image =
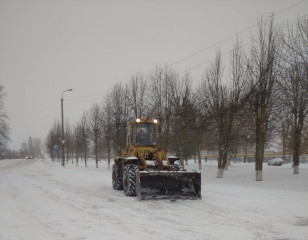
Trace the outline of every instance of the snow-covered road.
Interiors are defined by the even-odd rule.
[[[107,169],[107,162],[102,162],[97,170],[92,162],[87,169],[82,165],[76,167],[70,163],[64,168],[57,162],[52,164],[51,160],[33,160],[10,160],[0,161],[0,240],[39,239],[45,240],[52,239],[78,240],[85,239],[118,239],[150,240],[159,239],[279,239],[294,239],[303,240],[308,238],[308,167],[303,165],[299,175],[293,175],[290,164],[279,167],[269,167],[264,164],[264,182],[254,182],[254,164],[234,164],[222,179],[215,178],[216,168],[216,162],[209,162],[202,168],[202,200],[181,200],[174,202],[167,200],[143,201],[139,202],[136,197],[125,197],[122,191],[114,191],[111,186],[111,170]],[[197,166],[192,160],[186,168],[197,170]]]

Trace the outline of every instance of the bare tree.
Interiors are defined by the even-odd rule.
[[[180,157],[181,165],[184,166],[184,159],[187,163],[188,158],[195,153],[194,145],[195,147],[195,129],[196,115],[195,100],[193,96],[192,82],[191,77],[187,72],[180,81],[173,82],[170,87],[170,103],[172,106],[172,112],[171,133],[171,137],[174,141],[170,142],[170,148]]]
[[[274,26],[274,20],[273,16],[267,21],[263,19],[259,20],[257,38],[252,40],[250,51],[250,58],[248,62],[248,66],[250,85],[249,95],[251,100],[252,112],[254,115],[255,120],[256,154],[255,161],[256,181],[263,181],[262,172],[262,168],[264,157],[265,146],[267,139],[267,135],[275,101],[275,89],[279,74],[279,50],[278,31]]]
[[[4,104],[4,100],[5,94],[3,90],[4,89],[2,85],[0,85],[0,152],[3,152],[3,150],[6,146],[6,145],[9,140],[9,130],[8,117],[5,111]],[[0,157],[1,159],[1,154]]]
[[[281,135],[282,149],[283,161],[286,162],[286,155],[289,148],[290,139],[289,139],[292,126],[291,121],[291,119],[288,113],[285,113],[285,116],[282,116],[281,127]]]
[[[82,127],[80,123],[76,123],[78,124],[74,127],[74,145],[76,161],[76,166],[78,166],[79,160],[80,156],[81,157],[83,145],[83,131]]]
[[[85,164],[85,167],[87,167],[87,158],[89,142],[90,140],[88,124],[87,114],[88,113],[84,112],[81,118],[79,123],[79,127],[81,132],[82,140],[83,151]]]
[[[136,118],[140,118],[145,115],[146,111],[145,106],[145,96],[147,85],[147,83],[143,75],[139,74],[137,74],[131,78],[130,85],[130,96],[135,119]]]
[[[148,95],[149,99],[148,103],[152,105],[150,107],[151,111],[147,114],[153,118],[157,118],[159,121],[158,142],[158,146],[167,152],[169,146],[170,128],[172,117],[171,91],[172,87],[178,79],[178,74],[166,65],[164,68],[157,66],[153,73],[150,74],[149,81],[150,82],[149,87],[150,91],[148,91]]]
[[[199,170],[200,169],[202,168],[201,163],[201,152],[202,148],[204,149],[208,149],[207,142],[208,139],[211,139],[209,128],[208,129],[209,124],[206,103],[206,99],[204,95],[203,95],[206,90],[207,89],[203,89],[204,85],[204,84],[201,83],[196,90],[196,99],[195,104],[197,109],[196,116],[196,129],[197,133],[196,136],[198,140],[197,141],[198,146],[197,146]]]
[[[239,123],[239,113],[241,109],[244,87],[245,72],[244,61],[244,56],[241,44],[238,40],[234,46],[231,56],[231,64],[229,82],[224,82],[223,72],[224,70],[222,63],[220,51],[217,52],[216,58],[209,66],[198,90],[200,112],[202,113],[204,123],[200,126],[207,126],[207,135],[211,135],[214,143],[216,144],[218,153],[218,165],[217,178],[223,178],[224,170],[227,170],[227,164],[232,156],[232,149],[237,152],[236,137],[239,133],[234,122]]]
[[[239,132],[241,135],[243,131],[239,131],[238,124],[242,122],[241,119],[245,118],[245,112],[243,108],[246,75],[245,56],[243,49],[242,44],[237,38],[232,50],[231,55],[230,77],[229,78],[230,85],[227,85],[227,97],[226,95],[228,105],[226,117],[228,123],[228,127],[225,134],[230,136],[226,138],[226,142],[225,147],[229,148],[229,155],[227,159],[228,163],[225,168],[230,164],[230,160],[233,154],[237,155],[238,142]]]
[[[101,138],[102,134],[101,115],[101,109],[99,105],[95,103],[90,109],[88,117],[89,136],[93,144],[96,163],[96,168],[98,168],[99,154],[99,142]]]
[[[216,141],[218,153],[218,165],[217,178],[223,178],[223,174],[226,167],[229,152],[230,148],[230,135],[232,127],[232,111],[230,103],[230,97],[227,86],[223,82],[223,68],[222,64],[220,51],[218,51],[215,59],[207,70],[206,74],[203,80],[203,85],[202,89],[205,91],[203,95],[206,99],[205,100],[206,106],[208,113],[208,117],[210,120],[210,124],[217,134]]]
[[[114,129],[113,131],[112,116],[112,106],[111,97],[108,95],[107,95],[104,102],[102,111],[103,129],[103,137],[104,141],[107,151],[107,157],[108,165],[108,169],[110,169],[110,162],[112,146],[113,135]]]
[[[127,85],[124,88],[121,84],[117,83],[118,84],[115,84],[110,94],[110,97],[112,109],[112,114],[113,136],[113,148],[115,152],[115,155],[124,147],[125,143],[124,135],[125,131],[125,128],[128,120],[131,116],[131,112],[129,95],[129,89]]]
[[[59,155],[57,154],[59,153],[54,152],[55,146],[59,146],[61,143],[60,144],[61,134],[61,124],[60,122],[56,120],[54,123],[47,136],[45,144],[47,151],[49,154],[52,161],[56,158],[59,160]],[[56,153],[56,155],[54,154]]]
[[[288,34],[283,38],[285,47],[284,62],[284,69],[281,84],[285,97],[285,105],[292,115],[293,137],[293,158],[294,174],[299,174],[299,159],[301,152],[302,139],[304,126],[308,111],[308,19],[298,19],[295,29],[292,25],[288,25]]]
[[[74,137],[72,127],[70,121],[67,119],[65,122],[65,145],[66,159],[66,163],[68,163],[69,159],[71,159],[73,164],[74,143]]]

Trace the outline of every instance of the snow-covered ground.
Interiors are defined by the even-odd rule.
[[[225,174],[223,179],[216,179],[216,161],[209,161],[202,166],[202,200],[179,200],[174,202],[163,200],[138,201],[136,197],[127,197],[120,191],[113,190],[111,184],[111,170],[107,168],[106,162],[101,162],[98,170],[92,161],[86,169],[82,163],[77,167],[70,163],[65,167],[61,167],[59,162],[53,163],[49,160],[8,160],[0,161],[0,240],[36,239],[45,240],[55,240],[59,239],[72,240],[88,239],[93,240],[126,239],[143,240],[214,239],[274,239],[278,240],[297,239],[308,239],[308,165],[300,164],[300,175],[294,175],[290,164],[277,167],[264,165],[263,176],[264,181],[256,182],[254,176],[254,164],[233,164]],[[199,166],[192,161],[185,168],[197,170]]]

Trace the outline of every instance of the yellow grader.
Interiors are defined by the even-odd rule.
[[[138,200],[159,199],[169,199],[173,200],[180,199],[201,199],[201,173],[194,171],[187,171],[180,166],[176,161],[180,159],[176,157],[167,157],[166,152],[157,148],[156,140],[158,120],[148,121],[144,118],[128,122],[126,129],[126,144],[125,148],[121,150],[120,156],[116,158],[112,168],[112,182],[114,190],[124,190],[125,195],[130,196],[138,196]]]

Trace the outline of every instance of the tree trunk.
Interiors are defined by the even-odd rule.
[[[256,177],[256,181],[262,181],[263,179],[263,175],[262,177],[263,173],[262,170],[257,170],[255,171]]]
[[[98,143],[99,145],[98,141],[98,137],[97,132],[96,130],[94,139],[95,149],[95,156],[96,168],[98,168],[99,153],[98,152]]]
[[[226,164],[226,161],[224,161],[224,157],[223,150],[220,150],[219,152],[218,167],[217,174],[217,178],[223,178],[223,176]]]
[[[293,157],[293,166],[294,174],[299,174],[299,160],[301,152],[301,137],[302,133],[303,119],[299,119],[299,123],[295,125],[294,136],[294,140]]]
[[[230,163],[230,159],[228,159],[226,164],[225,167],[225,171],[229,171],[228,170]]]
[[[217,178],[223,178],[224,170],[225,169],[218,169],[217,172]]]
[[[282,127],[282,146],[283,144],[282,149],[283,161],[285,164],[286,160],[286,141],[287,137],[285,124],[283,122]]]
[[[108,147],[107,145],[108,149],[108,169],[110,169],[110,163],[111,153],[110,140],[108,140]]]
[[[201,142],[200,140],[198,147],[198,160],[199,170],[203,169],[202,168],[201,161]]]
[[[264,133],[264,126],[263,124],[259,124],[257,127],[256,134],[256,147],[255,162],[256,180],[257,181],[262,181],[263,179],[262,175],[262,171],[264,155]]]
[[[170,127],[170,118],[168,114],[166,116],[166,126],[165,137],[164,146],[164,150],[167,151],[169,147],[169,143]]]
[[[264,156],[265,136],[265,126],[266,122],[265,115],[265,108],[264,97],[263,99],[262,97],[261,102],[259,107],[256,107],[256,144],[255,161],[256,181],[263,181],[262,171],[263,165]]]
[[[85,163],[85,167],[87,167],[87,145],[85,140],[84,147],[84,157]]]

